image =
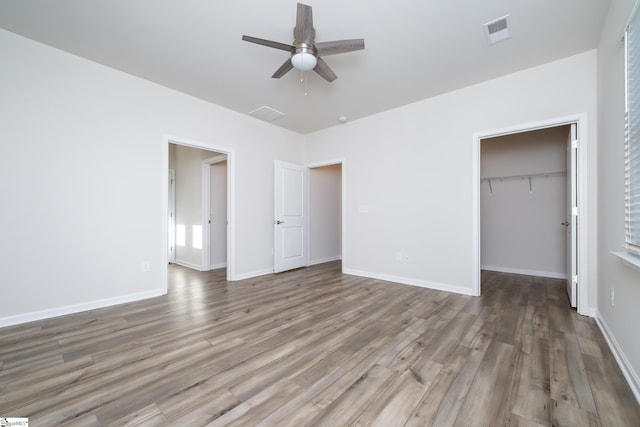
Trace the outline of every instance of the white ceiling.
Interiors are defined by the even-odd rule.
[[[594,0],[309,0],[304,3],[312,5],[316,42],[354,38],[365,38],[365,50],[323,58],[339,77],[330,84],[314,73],[305,73],[306,88],[300,81],[300,72],[293,70],[279,80],[269,78],[288,56],[287,52],[241,41],[241,35],[247,35],[288,43],[292,43],[296,14],[296,0],[0,0],[0,27],[38,41],[245,114],[265,104],[287,115],[271,123],[301,133],[307,133],[339,124],[338,116],[346,116],[350,121],[463,87],[595,48],[610,0]],[[511,39],[487,47],[482,24],[510,13]]]

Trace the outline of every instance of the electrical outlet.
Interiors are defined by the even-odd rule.
[[[140,271],[143,272],[149,272],[150,270],[150,262],[148,261],[142,261],[140,267]]]
[[[614,288],[611,288],[610,295],[610,303],[612,307],[615,305],[615,293]]]

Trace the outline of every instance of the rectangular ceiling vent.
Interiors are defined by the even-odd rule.
[[[507,15],[484,24],[484,28],[485,36],[489,45],[491,45],[507,39],[511,38],[509,27],[510,15]]]
[[[273,121],[281,118],[287,115],[270,107],[266,106],[262,106],[250,112],[249,115],[265,121]]]

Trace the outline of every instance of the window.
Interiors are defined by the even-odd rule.
[[[638,7],[636,5],[625,34],[626,62],[625,149],[625,241],[627,251],[635,254],[640,255],[640,15],[637,11]]]

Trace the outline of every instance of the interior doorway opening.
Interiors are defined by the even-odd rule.
[[[566,241],[567,177],[566,145],[571,126],[560,126],[482,139],[481,147],[481,269],[485,270],[561,279],[568,277]]]
[[[163,222],[162,239],[164,249],[174,247],[173,261],[170,251],[163,250],[164,262],[167,267],[171,262],[201,271],[226,267],[227,280],[234,280],[235,273],[234,244],[234,157],[233,150],[211,144],[176,137],[164,136],[163,169],[165,175]],[[165,293],[168,288],[168,270],[163,268],[162,286]],[[171,174],[175,175],[173,187],[169,182]],[[213,220],[220,223],[213,229]],[[212,262],[213,253],[217,258],[217,262]],[[172,219],[170,214],[173,209],[174,215]]]
[[[547,226],[555,229],[550,231],[555,241],[555,250],[558,255],[564,249],[567,261],[556,258],[556,266],[549,271],[532,268],[528,272],[526,268],[520,273],[555,277],[566,276],[568,287],[568,297],[579,313],[588,315],[588,273],[586,260],[587,252],[587,234],[588,226],[587,211],[586,170],[587,134],[586,115],[582,114],[570,117],[474,134],[474,166],[474,224],[473,231],[475,239],[473,288],[475,296],[481,294],[481,269],[490,265],[483,257],[483,245],[485,238],[482,234],[482,197],[489,197],[492,191],[497,192],[497,185],[513,179],[512,184],[520,183],[521,190],[524,186],[525,195],[532,195],[537,189],[544,190],[543,184],[549,184],[552,178],[560,178],[565,175],[566,191],[560,201],[556,200],[554,219]],[[528,136],[527,133],[548,130],[553,133],[553,128],[565,136],[565,147],[573,147],[573,151],[555,159],[555,166],[559,167],[562,162],[567,166],[562,170],[536,171],[489,176],[482,173],[481,154],[482,143],[491,139],[513,135]],[[530,250],[536,250],[533,240],[522,242]],[[564,215],[559,212],[561,200],[565,202]],[[553,194],[557,197],[561,190],[557,187],[548,194]],[[523,206],[519,206],[518,215],[524,216]],[[567,224],[573,228],[571,234],[567,230]],[[575,197],[572,201],[570,196],[572,189]],[[567,265],[561,271],[558,265]],[[571,284],[575,292],[572,299]],[[574,164],[566,161],[573,158]],[[560,151],[562,147],[556,147],[556,152]],[[504,235],[506,230],[498,230]],[[570,267],[573,261],[573,273]]]
[[[274,272],[278,272],[301,267],[344,259],[345,237],[345,161],[341,159],[310,164],[305,166],[276,161],[274,165]]]
[[[310,168],[310,245],[309,252],[311,265],[334,261],[342,259],[342,167],[342,163],[336,163]]]

